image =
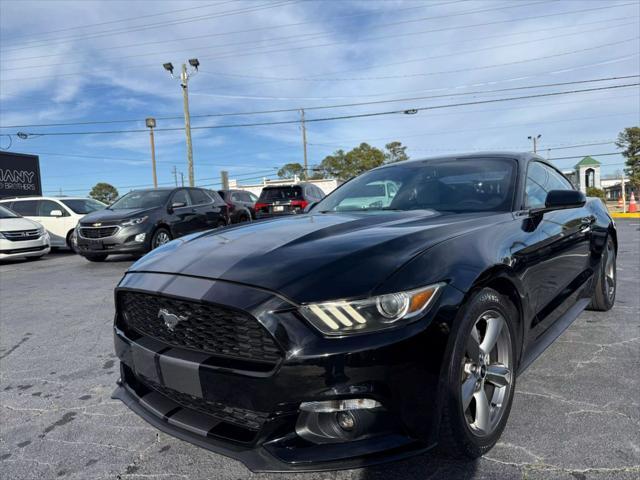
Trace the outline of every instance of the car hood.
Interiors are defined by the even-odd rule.
[[[442,214],[425,210],[401,212],[319,214],[292,216],[197,234],[179,239],[152,252],[133,265],[129,271],[171,273],[232,281],[272,290],[300,303],[368,295],[405,263],[430,247],[451,237],[480,228],[485,228],[492,223],[489,218],[504,219],[504,214]]]
[[[105,209],[92,212],[82,217],[82,223],[110,222],[123,220],[144,215],[155,209],[155,208],[147,209],[123,209],[113,210]]]
[[[40,228],[41,224],[26,218],[16,217],[18,218],[12,218],[0,219],[0,231],[14,231],[31,230]]]

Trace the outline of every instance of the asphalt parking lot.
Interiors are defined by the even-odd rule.
[[[39,261],[0,264],[0,479],[130,479],[143,478],[176,479],[413,479],[491,478],[508,479],[566,478],[574,480],[597,479],[637,479],[640,475],[640,261],[640,221],[619,220],[618,294],[615,308],[606,314],[586,312],[520,377],[509,423],[499,444],[478,462],[459,463],[428,454],[393,464],[350,471],[301,474],[252,474],[242,464],[199,448],[156,431],[110,396],[119,374],[112,344],[113,288],[131,262],[129,257],[116,257],[98,265],[68,253],[54,253]]]

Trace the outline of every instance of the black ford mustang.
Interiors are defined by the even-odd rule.
[[[174,436],[238,459],[256,471],[309,470],[349,468],[405,457],[438,445],[446,452],[478,457],[493,447],[505,426],[513,400],[516,378],[584,309],[610,310],[615,298],[615,261],[617,242],[615,226],[600,199],[586,199],[555,168],[532,154],[491,153],[403,162],[374,169],[346,183],[312,208],[311,213],[187,236],[160,247],[132,266],[116,289],[115,347],[121,362],[121,379],[114,395],[149,422]]]

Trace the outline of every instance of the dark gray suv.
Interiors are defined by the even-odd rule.
[[[105,209],[91,213],[82,218],[76,229],[77,252],[91,261],[104,261],[109,254],[136,254],[145,253],[175,238],[194,232],[223,226],[229,224],[228,207],[216,192],[198,188],[181,187],[140,190],[131,191]]]

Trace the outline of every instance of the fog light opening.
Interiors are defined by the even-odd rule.
[[[141,234],[137,234],[134,239],[135,239],[136,242],[142,242],[145,240],[146,236],[146,234],[144,233],[139,233]]]
[[[356,426],[356,420],[353,414],[349,411],[345,411],[336,413],[336,420],[340,428],[345,431],[349,432],[353,431]]]

